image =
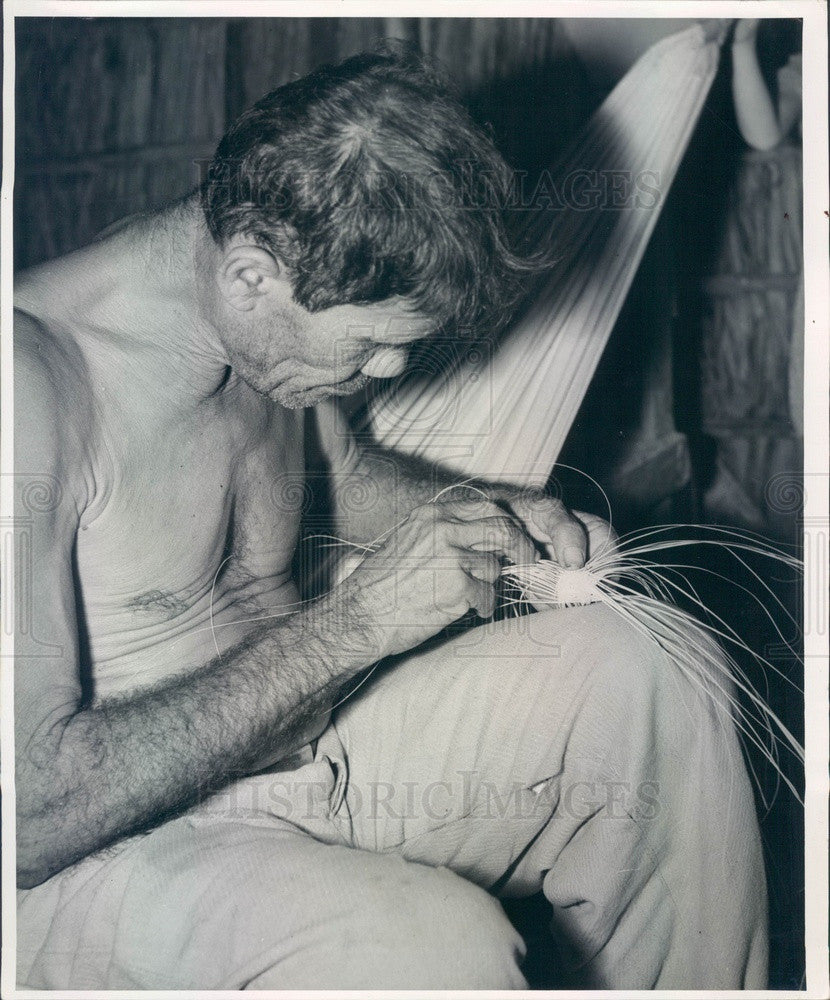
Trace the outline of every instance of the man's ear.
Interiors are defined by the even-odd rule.
[[[250,311],[266,296],[271,295],[286,281],[277,260],[266,250],[252,243],[241,241],[235,241],[225,250],[220,263],[218,278],[221,294],[232,307],[241,311]]]

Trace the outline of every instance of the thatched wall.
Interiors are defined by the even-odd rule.
[[[707,507],[713,519],[726,519],[785,536],[791,528],[792,509],[777,502],[772,484],[787,473],[794,483],[801,471],[801,441],[793,409],[799,401],[791,401],[790,359],[804,331],[795,327],[804,320],[795,308],[801,283],[803,243],[801,229],[802,187],[801,150],[785,143],[771,151],[745,151],[727,196],[724,226],[713,271],[703,282],[703,310],[701,326],[701,416],[703,429],[717,444],[715,477],[706,494]]]
[[[563,31],[554,19],[398,19],[328,18],[306,19],[164,18],[26,19],[17,20],[17,95],[16,263],[20,268],[81,246],[109,223],[129,213],[154,208],[189,191],[200,181],[200,164],[211,155],[228,122],[261,95],[325,62],[336,61],[374,46],[387,37],[409,40],[440,60],[456,79],[478,119],[490,123],[506,154],[525,166],[543,165],[588,114],[592,100]]]
[[[19,267],[59,254],[84,243],[106,225],[125,214],[160,205],[195,186],[195,160],[210,154],[225,125],[225,71],[226,25],[225,21],[148,19],[132,20],[28,19],[17,23],[17,110],[16,248]]]

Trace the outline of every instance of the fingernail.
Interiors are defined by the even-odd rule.
[[[564,554],[564,558],[566,567],[579,567],[584,563],[584,557],[582,552],[577,546],[570,546],[565,549]]]

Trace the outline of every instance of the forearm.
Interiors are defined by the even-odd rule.
[[[251,770],[266,750],[274,752],[274,759],[295,748],[303,731],[328,710],[342,685],[377,658],[370,634],[352,614],[347,621],[330,600],[315,603],[309,610],[258,632],[199,670],[128,698],[107,701],[76,713],[18,753],[18,869],[21,885],[35,885],[64,867],[119,838],[155,824]]]
[[[323,449],[328,458],[327,486],[336,532],[341,538],[364,545],[376,544],[392,529],[403,522],[414,508],[438,498],[455,502],[475,500],[495,502],[514,518],[544,551],[566,566],[582,566],[587,550],[586,517],[574,519],[557,498],[545,497],[543,491],[509,483],[493,482],[467,476],[436,464],[388,450],[358,446],[336,411],[322,411],[318,417]],[[333,576],[343,580],[361,559],[361,549],[341,560]],[[602,522],[605,542],[613,535],[608,524]]]
[[[330,401],[315,407],[317,446],[324,457],[326,491],[335,530],[340,537],[364,545],[374,542],[409,515],[414,508],[430,501],[447,488],[463,482],[473,489],[460,488],[453,492],[453,499],[469,499],[484,492],[490,499],[499,500],[517,496],[518,488],[475,480],[431,462],[387,449],[357,443],[345,415],[337,403]]]
[[[453,499],[471,499],[484,493],[489,499],[497,501],[515,497],[520,487],[467,477],[434,463],[385,449],[362,448],[348,469],[332,470],[332,491],[338,532],[350,541],[368,544],[399,523],[417,506],[428,502],[454,486]]]

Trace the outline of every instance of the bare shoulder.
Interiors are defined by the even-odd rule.
[[[94,434],[94,422],[89,404],[89,383],[81,355],[68,339],[59,337],[42,322],[28,313],[16,310],[14,326],[14,424],[16,467],[17,473],[45,473],[56,476],[81,500],[85,490],[86,457]]]

